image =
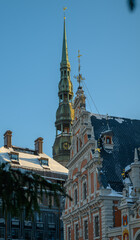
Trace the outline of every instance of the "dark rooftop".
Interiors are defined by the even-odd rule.
[[[95,139],[98,140],[100,139],[101,145],[101,156],[103,159],[103,165],[102,170],[99,175],[99,180],[101,183],[105,188],[110,185],[112,189],[117,190],[115,191],[121,192],[123,187],[123,179],[121,173],[122,175],[123,170],[126,166],[131,164],[134,160],[134,149],[140,147],[140,120],[135,120],[124,118],[113,117],[109,117],[106,121],[106,116],[94,115],[94,113],[91,117],[91,122],[94,127]],[[102,145],[101,136],[102,132],[105,132],[108,128],[108,124],[110,129],[113,133],[113,137],[112,137],[114,145],[113,150],[109,151],[105,149]]]

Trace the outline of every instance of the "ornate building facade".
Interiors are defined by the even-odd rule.
[[[58,94],[59,98],[59,105],[56,114],[56,119],[55,123],[56,131],[56,136],[55,141],[53,147],[53,158],[60,163],[65,166],[66,166],[70,158],[70,152],[69,148],[71,144],[71,127],[74,116],[73,103],[72,104],[73,96],[73,86],[70,77],[70,72],[71,68],[70,67],[70,63],[68,57],[67,40],[66,33],[65,16],[64,19],[64,28],[63,39],[62,54],[62,58],[60,66],[60,70],[61,78],[59,84],[59,90]]]
[[[67,166],[69,171],[68,178],[65,185],[67,189],[67,193],[73,198],[73,202],[66,198],[65,207],[65,211],[63,212],[64,232],[64,239],[67,240],[123,240],[140,240],[140,163],[137,150],[140,145],[140,121],[123,118],[102,116],[98,114],[93,114],[87,111],[85,105],[85,97],[84,92],[81,86],[79,86],[75,97],[74,104],[75,117],[73,122],[72,131],[72,141],[70,151],[70,160]]]

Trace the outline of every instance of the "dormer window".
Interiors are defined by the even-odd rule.
[[[42,166],[42,167],[47,168],[48,168],[49,164],[49,162],[48,158],[42,158],[41,157],[40,162]]]
[[[107,136],[106,139],[106,144],[111,144],[111,137]]]
[[[102,132],[101,137],[102,140],[102,144],[105,150],[113,150],[113,145],[114,145],[112,140],[113,136],[113,133],[110,129],[104,132]]]
[[[20,163],[19,162],[19,153],[13,152],[12,152],[8,155],[10,155],[10,158],[12,162]]]

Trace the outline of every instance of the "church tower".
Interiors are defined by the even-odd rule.
[[[70,158],[70,152],[69,148],[71,144],[71,125],[74,118],[74,111],[72,102],[73,96],[73,86],[70,77],[70,72],[71,68],[70,67],[70,63],[68,57],[67,40],[66,35],[66,31],[65,16],[64,18],[64,29],[63,36],[62,55],[62,59],[60,65],[60,73],[61,77],[60,78],[58,95],[59,99],[59,105],[56,114],[56,119],[55,123],[56,131],[56,136],[55,141],[53,147],[53,158],[64,166],[67,164]]]

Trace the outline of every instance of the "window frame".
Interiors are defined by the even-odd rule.
[[[19,163],[19,153],[15,152],[10,152],[9,154],[11,162]],[[15,158],[13,157],[11,156],[15,156]]]
[[[1,235],[0,234],[0,239],[3,239],[1,238],[5,239],[5,227],[0,227],[0,231]]]
[[[79,240],[79,226],[78,222],[75,222],[74,225],[74,238],[75,240]],[[76,227],[78,226],[78,232],[76,228]],[[78,236],[75,234],[78,233]]]
[[[67,228],[67,240],[71,240],[71,225],[68,225]],[[69,230],[70,230],[70,231],[69,232]],[[69,236],[69,234],[70,234],[70,235]]]
[[[47,169],[49,168],[49,158],[41,157],[39,160],[40,161],[40,163],[43,168],[47,168]],[[45,162],[47,162],[45,163]],[[47,164],[46,163],[47,163]]]
[[[86,218],[83,220],[83,238],[84,240],[88,240],[88,236],[89,236],[89,229],[88,229],[88,218]],[[86,232],[85,232],[85,223],[87,222],[87,234],[86,234]],[[86,236],[87,235],[87,236]]]
[[[112,138],[110,136],[106,136],[106,144],[112,144]]]
[[[95,214],[93,217],[93,222],[94,226],[93,230],[94,228],[94,238],[96,239],[100,239],[100,219],[99,214]],[[96,224],[95,220],[98,216],[98,237],[96,234]]]
[[[77,185],[74,189],[74,206],[77,206],[78,202],[78,190]]]
[[[87,198],[87,181],[85,179],[82,183],[82,188],[83,192],[82,190],[83,194],[82,193],[83,197],[82,195],[83,199],[84,202]]]

